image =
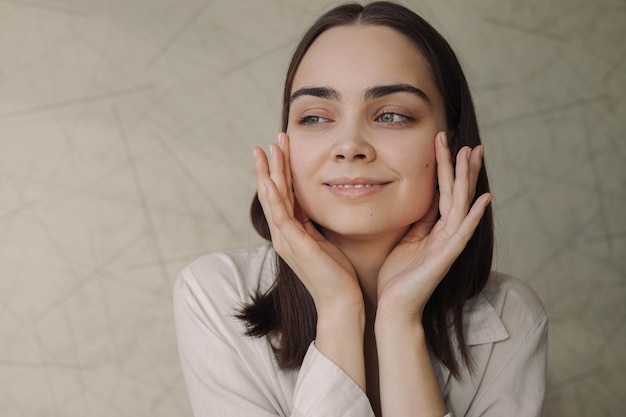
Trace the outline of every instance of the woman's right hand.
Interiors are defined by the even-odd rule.
[[[353,266],[340,249],[325,238],[299,206],[293,191],[289,155],[289,139],[286,133],[281,132],[276,143],[269,145],[270,155],[269,161],[262,149],[255,147],[254,154],[258,196],[270,229],[272,242],[275,250],[288,264],[304,284],[312,296],[319,315],[325,311],[338,311],[345,308],[362,308],[363,298]]]
[[[325,238],[299,206],[293,190],[289,157],[289,139],[285,133],[279,133],[278,144],[270,144],[270,160],[259,147],[254,149],[258,196],[268,223],[274,248],[300,279],[313,298],[317,313],[317,321],[315,345],[320,352],[329,358],[353,379],[364,392],[366,388],[363,343],[365,320],[364,302],[354,267],[340,249]]]

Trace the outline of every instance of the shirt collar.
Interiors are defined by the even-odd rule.
[[[467,301],[464,307],[464,332],[466,343],[470,349],[470,353],[475,361],[474,368],[482,377],[488,356],[483,355],[485,351],[481,345],[485,345],[498,342],[507,339],[509,336],[497,310],[487,299],[481,292],[480,294]],[[445,399],[449,396],[451,387],[450,374],[449,370],[438,360],[433,360],[434,369]],[[472,379],[478,376],[473,374],[466,374],[467,370],[460,372],[466,375],[462,377]],[[457,341],[453,331],[451,335],[453,341]],[[458,352],[456,352],[457,360],[461,360]]]
[[[464,331],[466,342],[469,346],[498,342],[507,339],[509,336],[499,314],[482,293],[467,301],[464,307]]]

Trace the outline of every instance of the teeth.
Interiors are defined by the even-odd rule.
[[[371,187],[374,185],[372,184],[337,184],[335,185],[331,185],[332,188],[360,188]]]

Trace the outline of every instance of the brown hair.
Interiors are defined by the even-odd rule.
[[[468,85],[458,60],[446,40],[424,19],[402,6],[381,0],[364,6],[352,3],[336,7],[319,18],[304,35],[293,54],[286,77],[283,100],[282,131],[286,131],[289,114],[289,102],[294,76],[303,57],[311,45],[320,34],[333,27],[360,24],[377,25],[389,27],[404,35],[429,62],[435,83],[444,101],[450,149],[453,155],[463,146],[475,147],[481,143],[474,107]],[[429,347],[433,353],[457,378],[461,374],[455,354],[455,340],[465,366],[471,370],[472,362],[463,332],[463,309],[465,302],[483,289],[490,273],[493,253],[493,227],[491,207],[489,205],[473,236],[432,295],[425,307],[422,320]],[[317,315],[312,298],[302,283],[285,262],[277,255],[277,273],[275,282],[267,293],[255,295],[252,303],[244,307],[238,317],[245,321],[250,336],[277,335],[279,342],[273,349],[281,368],[292,369],[301,366],[306,350],[315,337]],[[258,233],[267,240],[271,240],[268,225],[257,195],[251,205],[251,220]],[[476,189],[476,197],[490,190],[484,165],[479,174]]]

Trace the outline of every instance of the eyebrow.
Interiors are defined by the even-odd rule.
[[[370,87],[364,92],[364,100],[371,100],[400,92],[404,92],[412,94],[416,96],[424,102],[430,107],[432,106],[432,102],[426,93],[422,90],[410,84],[401,83],[399,84],[383,85]],[[294,101],[303,96],[311,96],[331,100],[338,101],[342,95],[336,90],[329,87],[305,87],[295,91],[290,97],[289,102],[291,105]]]
[[[412,94],[416,96],[426,103],[430,107],[432,106],[432,102],[427,94],[422,90],[412,85],[401,83],[403,84],[398,84],[375,86],[367,89],[363,97],[367,100],[371,100],[379,98],[384,96],[389,95],[400,92],[404,92]]]
[[[297,99],[303,96],[311,96],[331,100],[338,101],[340,97],[339,91],[329,87],[305,87],[298,90],[291,95],[289,101],[291,105],[296,99]]]

